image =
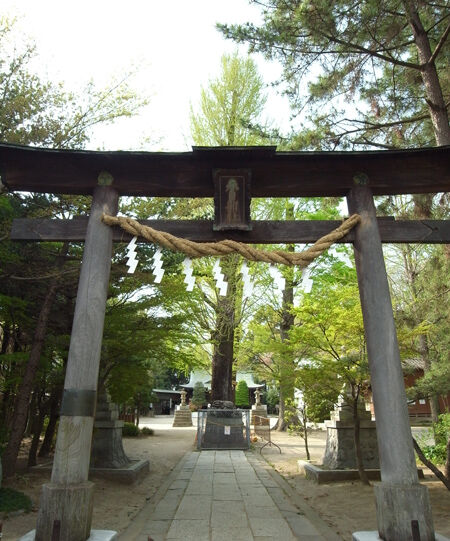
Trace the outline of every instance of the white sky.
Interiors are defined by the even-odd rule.
[[[128,119],[96,131],[89,149],[124,150],[136,149],[181,151],[190,150],[189,121],[189,105],[198,99],[201,86],[207,86],[208,80],[218,74],[221,54],[236,50],[236,44],[224,39],[215,29],[215,22],[234,22],[259,21],[260,10],[245,0],[124,0],[1,0],[1,14],[19,15],[21,28],[36,42],[39,59],[39,71],[54,80],[63,80],[70,89],[81,87],[91,79],[99,86],[107,85],[108,81],[134,67],[139,70],[131,85],[138,91],[150,96],[151,104],[135,119]],[[267,114],[277,126],[287,128],[289,124],[289,108],[286,99],[269,90]],[[274,81],[279,73],[279,67],[256,57],[262,76],[267,83]],[[159,142],[143,144],[146,137]]]

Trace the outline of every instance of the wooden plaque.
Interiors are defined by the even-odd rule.
[[[250,169],[238,169],[234,170],[224,169],[218,169],[213,171],[213,176],[215,191],[214,199],[215,207],[215,218],[213,228],[214,231],[235,230],[251,231],[252,227],[250,221],[250,183],[251,173]]]

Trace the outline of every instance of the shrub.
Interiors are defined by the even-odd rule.
[[[139,427],[134,424],[129,422],[125,422],[123,427],[122,432],[123,437],[138,437],[140,433],[140,431]]]
[[[197,382],[194,387],[193,391],[193,395],[191,401],[192,404],[198,408],[200,408],[204,405],[206,404],[206,389],[203,383],[201,382]]]
[[[29,497],[23,493],[10,488],[1,487],[0,490],[0,511],[6,513],[20,510],[24,510],[27,512],[31,511],[32,503]]]
[[[446,461],[446,450],[447,442],[450,437],[450,413],[449,413],[439,415],[439,421],[434,426],[434,432],[432,428],[423,436],[419,439],[420,445],[424,454],[427,459],[436,464],[444,464]],[[423,442],[434,436],[436,443],[433,445],[424,445]]]
[[[272,414],[276,413],[276,406],[279,402],[279,393],[278,389],[274,388],[269,388],[266,394],[265,399],[267,405],[268,413]]]
[[[241,407],[248,407],[249,405],[249,392],[247,383],[242,380],[237,383],[237,384],[235,396],[235,402],[236,406]]]
[[[140,431],[142,435],[148,436],[152,436],[154,434],[154,430],[151,428],[147,427],[143,427]]]

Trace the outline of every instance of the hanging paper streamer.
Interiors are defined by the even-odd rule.
[[[128,245],[126,249],[127,251],[127,262],[126,264],[129,268],[127,272],[130,273],[134,273],[138,263],[138,261],[136,257],[136,246],[137,236],[134,236]]]
[[[184,281],[187,285],[186,290],[189,291],[193,291],[193,290],[195,283],[195,277],[193,276],[193,272],[192,261],[189,257],[185,258],[183,262],[183,266],[185,277]]]
[[[224,280],[224,274],[221,272],[220,261],[221,260],[217,259],[213,267],[213,274],[214,278],[216,281],[216,286],[219,290],[219,295],[221,296],[225,296],[227,292],[228,283]]]
[[[162,267],[162,253],[161,248],[158,247],[153,257],[153,273],[155,276],[154,282],[156,283],[160,283],[165,272],[163,268]]]
[[[310,277],[309,270],[305,269],[302,274],[302,287],[305,293],[310,293],[312,288],[313,282],[313,281]]]
[[[273,280],[278,290],[280,295],[282,294],[285,288],[286,282],[280,271],[273,265],[269,265],[269,273]]]
[[[252,294],[254,289],[254,286],[250,279],[249,270],[249,269],[245,261],[244,261],[241,268],[241,272],[243,279],[243,299],[251,297]]]

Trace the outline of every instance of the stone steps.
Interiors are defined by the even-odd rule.
[[[193,426],[192,419],[192,414],[190,410],[176,410],[174,416],[174,420],[172,426],[173,427],[188,427]]]

